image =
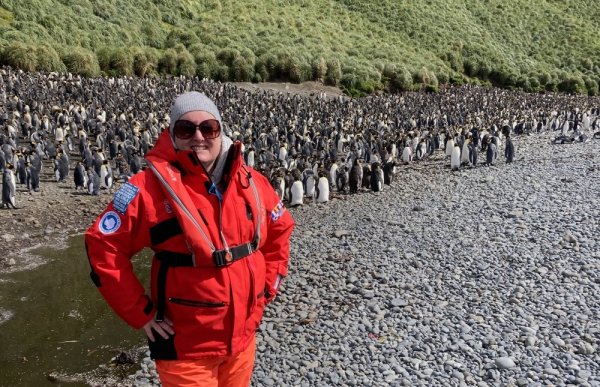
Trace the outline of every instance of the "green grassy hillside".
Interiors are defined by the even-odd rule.
[[[146,0],[128,1],[106,0],[0,0],[0,62],[29,71],[70,71],[92,76],[103,74],[131,74],[144,75],[150,73],[194,75],[226,81],[290,81],[321,80],[326,83],[343,87],[350,95],[377,90],[437,89],[438,84],[471,82],[536,91],[546,90],[597,94],[600,75],[600,8],[591,0],[379,0],[306,0],[288,1],[266,0]]]

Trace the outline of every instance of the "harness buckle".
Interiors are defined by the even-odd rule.
[[[233,262],[233,256],[230,250],[225,250],[224,255],[224,260],[226,263],[227,266]]]
[[[246,257],[256,251],[253,247],[251,243],[247,243],[232,247],[226,250],[217,250],[212,253],[214,265],[218,267],[223,267],[228,266],[234,262],[238,260]]]

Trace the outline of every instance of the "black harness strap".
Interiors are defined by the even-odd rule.
[[[155,258],[160,261],[160,265],[157,277],[157,312],[155,321],[160,322],[164,321],[164,317],[166,306],[166,280],[169,267],[194,267],[193,257],[188,254],[183,254],[166,251],[156,253]]]
[[[159,322],[164,321],[164,317],[166,306],[166,284],[168,271],[170,267],[195,267],[193,256],[189,254],[184,254],[167,251],[163,251],[155,254],[156,259],[160,262],[157,278],[157,313],[155,321]],[[224,267],[229,265],[252,254],[256,249],[256,244],[251,242],[233,247],[228,250],[217,250],[213,252],[213,261],[216,267]]]
[[[213,261],[216,267],[222,267],[227,266],[238,260],[242,259],[251,254],[256,250],[256,244],[251,242],[229,248],[229,251],[225,250],[217,250],[213,252]]]
[[[157,282],[158,280],[157,289],[157,294],[158,298],[157,303],[157,313],[155,319],[156,322],[160,322],[164,321],[165,306],[166,296],[166,282],[167,274],[169,266],[166,261],[162,261],[159,268]]]
[[[150,228],[150,237],[152,245],[157,245],[164,242],[174,236],[181,234],[182,230],[177,218],[174,217],[157,224]]]
[[[168,251],[163,251],[156,254],[155,256],[162,264],[166,264],[171,267],[189,267],[194,266],[194,263],[192,255],[188,254],[177,253]]]

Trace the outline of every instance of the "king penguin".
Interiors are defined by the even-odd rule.
[[[315,193],[315,180],[314,173],[311,169],[307,168],[304,172],[304,188],[305,196],[311,198],[313,198]]]
[[[416,150],[416,159],[418,160],[422,160],[427,154],[427,144],[424,138],[419,143]]]
[[[88,171],[88,184],[87,188],[90,195],[98,195],[99,193],[101,181],[100,177],[95,171],[92,167]]]
[[[2,204],[4,208],[5,204],[7,208],[11,208],[16,209],[16,196],[15,198],[16,190],[16,181],[14,171],[13,172],[14,167],[8,162],[5,167],[3,172],[2,187]]]
[[[325,203],[329,201],[329,182],[326,176],[326,172],[323,171],[319,173],[320,178],[319,176],[317,187],[317,200],[316,198],[317,203]]]
[[[348,178],[349,178],[348,174],[347,165],[343,165],[337,170],[336,175],[336,183],[337,191],[342,193],[346,193]]]
[[[370,183],[371,167],[368,163],[364,163],[362,169],[361,188],[366,188],[366,189],[370,188]]]
[[[100,170],[101,170],[100,177],[100,184],[101,188],[106,188],[110,190],[112,188],[113,182],[113,176],[112,169],[110,165],[108,160],[104,160],[102,163]]]
[[[285,178],[279,171],[276,176],[274,178],[274,187],[276,192],[279,197],[280,200],[283,201],[285,194]]]
[[[453,152],[454,148],[455,142],[453,137],[449,137],[447,143],[446,141],[446,146],[445,153],[447,156],[451,156]]]
[[[394,161],[390,158],[389,160],[384,163],[382,167],[383,177],[383,181],[385,185],[389,185],[393,182],[394,176],[394,170],[396,165],[395,161]]]
[[[349,189],[350,193],[357,193],[358,191],[359,185],[361,181],[362,169],[361,163],[359,159],[355,158],[351,169],[349,175]]]
[[[55,180],[56,182],[60,182],[60,165],[58,157],[54,157],[53,163],[54,167],[54,172]]]
[[[452,171],[458,170],[460,169],[461,157],[460,145],[457,143],[455,143],[451,155],[451,161],[450,166]]]
[[[291,187],[291,194],[290,207],[299,206],[303,204],[304,188],[301,179],[301,173],[297,170],[293,173],[294,181]]]
[[[486,163],[488,166],[493,165],[496,160],[497,156],[497,147],[494,141],[488,140],[488,143],[486,153]]]
[[[470,151],[469,153],[469,148],[471,141],[471,136],[469,132],[469,134],[462,145],[461,158],[461,164],[466,165],[464,164],[469,164],[469,157]]]
[[[83,191],[87,185],[87,175],[85,172],[84,166],[81,162],[77,162],[74,172],[74,181],[76,190],[82,189]]]
[[[26,165],[27,175],[27,179],[26,181],[27,187],[30,192],[30,193],[39,191],[39,185],[40,181],[39,176],[39,170],[33,165],[29,162],[27,162]]]
[[[383,173],[381,169],[379,168],[379,164],[380,163],[376,162],[371,165],[370,180],[370,186],[372,191],[374,192],[378,192],[382,190],[383,186]]]
[[[404,148],[403,150],[402,157],[403,162],[407,164],[411,162],[412,160],[412,148],[407,144]]]
[[[246,155],[246,163],[249,167],[254,168],[255,166],[255,153],[254,148],[250,146]]]
[[[336,182],[337,180],[337,172],[339,167],[337,163],[337,162],[334,161],[331,166],[330,169],[329,175],[330,177],[330,181],[332,185],[337,184]]]

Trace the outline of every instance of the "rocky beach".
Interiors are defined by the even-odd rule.
[[[587,112],[599,102],[582,96],[536,95],[468,87],[451,89],[439,94],[420,93],[352,100],[341,98],[303,98],[277,93],[270,94],[195,80],[187,85],[175,80],[118,81],[61,79],[49,82],[52,101],[63,101],[65,93],[86,102],[88,90],[126,90],[130,94],[149,88],[160,103],[146,100],[123,120],[115,118],[129,100],[107,100],[102,103],[109,107],[108,129],[127,127],[126,137],[136,140],[135,128],[146,119],[146,108],[152,105],[154,117],[162,117],[174,91],[192,86],[218,95],[235,133],[250,145],[253,133],[263,135],[272,128],[306,130],[305,135],[296,137],[297,143],[323,143],[324,138],[334,137],[330,128],[348,126],[348,142],[373,131],[414,136],[411,128],[438,125],[449,131],[464,131],[470,125],[488,128],[514,117],[513,126],[527,127],[530,134],[512,136],[516,151],[515,163],[504,163],[502,140],[496,165],[450,171],[450,159],[439,149],[421,161],[398,165],[394,182],[377,193],[366,190],[350,195],[334,192],[328,204],[307,203],[291,210],[297,224],[292,238],[290,271],[278,298],[268,307],[259,332],[253,386],[419,385],[540,386],[573,384],[600,387],[600,302],[597,296],[600,289],[600,139],[555,145],[551,141],[560,133],[550,123],[577,121],[574,105]],[[65,248],[69,237],[84,232],[106,205],[119,185],[94,196],[75,189],[71,175],[60,184],[54,178],[52,160],[44,159],[39,193],[17,184],[17,209],[0,211],[2,253],[0,267],[2,273],[31,270],[48,260],[35,252],[38,247]],[[158,386],[154,365],[143,347],[127,349],[117,358],[85,374],[65,375],[58,372],[47,375],[52,382],[74,382],[97,386]],[[86,120],[96,144],[104,133],[93,117]],[[24,91],[36,83],[38,75],[23,79],[14,77]],[[0,324],[11,318],[11,311],[0,308]],[[538,133],[533,123],[543,121],[548,126]],[[385,145],[372,142],[364,145],[369,151]],[[60,109],[52,108],[53,120],[59,121]],[[82,158],[73,150],[71,166]],[[257,124],[253,127],[246,115],[250,111]],[[599,116],[596,108],[587,124]],[[277,144],[264,145],[277,151]],[[158,126],[148,118],[150,128]],[[28,143],[19,137],[20,146]]]
[[[600,290],[600,196],[600,141],[551,146],[552,132],[515,138],[517,161],[450,172],[448,160],[438,152],[428,161],[400,167],[394,183],[379,194],[368,192],[341,197],[323,205],[309,204],[291,210],[298,225],[293,235],[290,273],[278,298],[268,308],[258,336],[258,349],[253,386],[417,385],[538,386],[574,384],[584,386],[600,386],[600,302],[597,296]],[[141,369],[125,379],[90,378],[91,385],[153,386],[158,384],[152,361],[141,356]]]

